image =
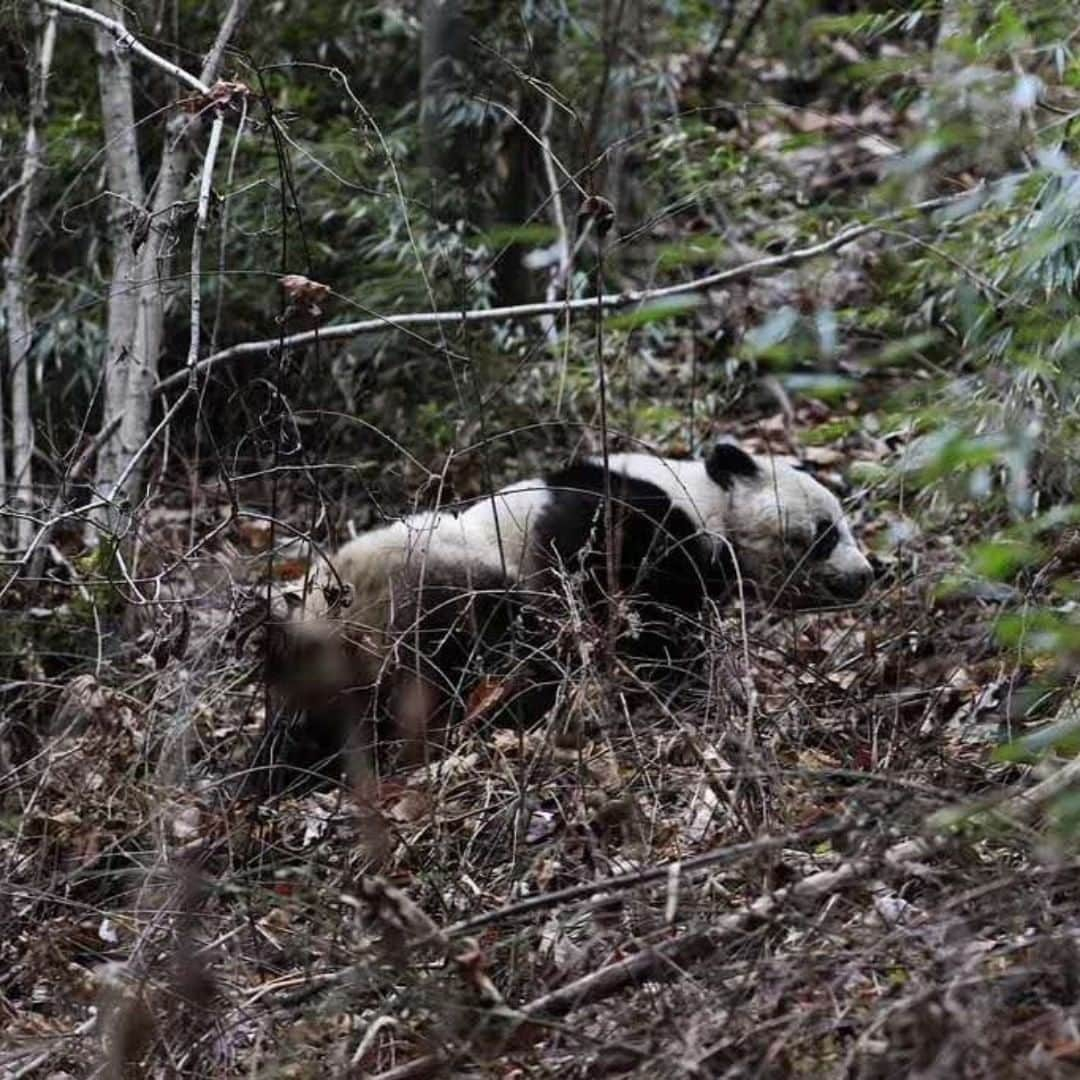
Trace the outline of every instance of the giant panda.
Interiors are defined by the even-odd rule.
[[[345,544],[321,572],[313,574],[300,617],[287,618],[275,667],[284,698],[314,716],[329,715],[328,729],[361,733],[370,743],[378,709],[390,712],[394,733],[417,746],[443,727],[467,695],[469,679],[476,674],[524,674],[524,681],[550,682],[558,664],[545,652],[560,628],[581,626],[561,605],[579,601],[597,623],[617,627],[616,651],[663,667],[680,654],[680,639],[705,606],[749,590],[802,605],[855,601],[865,593],[873,573],[835,496],[813,477],[783,460],[750,455],[734,444],[720,442],[703,461],[674,459],[639,452],[614,454],[607,459],[586,458],[549,474],[511,484],[457,512],[442,510],[413,516],[373,530]],[[615,545],[608,559],[605,496],[609,490]],[[533,710],[551,701],[550,687],[531,696]]]

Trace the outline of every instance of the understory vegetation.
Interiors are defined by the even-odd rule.
[[[1065,1],[575,0],[487,6],[469,1],[116,4],[0,1],[0,246],[5,258],[0,424],[0,1077],[99,1077],[1072,1076],[1080,1066],[1080,178],[1080,16]],[[459,503],[603,447],[699,456],[718,437],[800,462],[840,496],[877,575],[869,595],[853,607],[798,612],[751,601],[708,613],[695,657],[672,683],[646,684],[604,655],[603,629],[568,611],[576,652],[552,709],[534,726],[505,726],[495,679],[470,686],[447,753],[368,785],[313,783],[268,792],[245,781],[280,729],[265,682],[263,620],[269,595],[354,534],[417,509]],[[137,45],[92,20],[122,19]]]

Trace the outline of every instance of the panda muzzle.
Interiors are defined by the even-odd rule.
[[[851,570],[844,573],[831,576],[827,581],[827,589],[837,598],[850,601],[859,599],[867,592],[873,580],[873,569],[868,563],[863,566]]]

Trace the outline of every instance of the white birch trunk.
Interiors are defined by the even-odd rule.
[[[102,364],[103,412],[101,429],[69,471],[70,480],[80,480],[91,463],[96,466],[95,484],[99,494],[79,512],[96,515],[89,525],[117,534],[124,512],[124,503],[138,497],[146,451],[172,420],[185,396],[175,402],[152,433],[148,430],[163,333],[164,301],[161,285],[171,263],[174,220],[187,175],[188,149],[184,143],[202,124],[198,115],[187,119],[177,110],[169,123],[152,206],[146,206],[134,118],[130,57],[134,56],[154,66],[210,104],[212,85],[231,37],[246,13],[248,0],[232,0],[204,64],[201,80],[148,48],[126,31],[120,0],[90,0],[92,8],[66,0],[38,0],[51,11],[95,25],[110,210],[109,234],[112,251],[111,283],[107,296],[107,342]],[[62,486],[23,560],[31,578],[38,577],[45,547],[53,525],[64,517],[62,510],[66,494]],[[183,377],[192,380],[199,367],[190,359]],[[215,124],[213,142],[216,148],[221,126],[220,117]],[[203,170],[212,173],[213,161],[208,159]],[[206,197],[199,202],[204,221]],[[0,489],[4,456],[0,453]]]

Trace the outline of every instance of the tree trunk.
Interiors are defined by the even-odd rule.
[[[129,377],[136,349],[139,291],[137,238],[146,231],[143,215],[144,192],[134,118],[130,53],[117,48],[113,36],[102,29],[95,32],[98,57],[99,86],[104,132],[107,182],[109,187],[109,234],[112,252],[112,263],[107,301],[107,335],[103,374],[103,419],[126,414]],[[136,447],[129,444],[130,432],[111,439],[99,452],[96,471],[96,486],[101,495],[111,499],[121,494],[114,489],[126,462]],[[98,0],[97,10],[123,23],[124,7],[115,0]],[[103,524],[110,528],[117,524],[113,514],[107,514]]]
[[[125,464],[138,450],[148,436],[153,403],[151,393],[157,381],[164,329],[167,293],[176,291],[177,285],[170,283],[176,227],[181,215],[180,203],[186,182],[190,157],[190,139],[201,122],[183,113],[175,113],[166,126],[166,138],[154,196],[149,212],[151,225],[137,262],[137,309],[133,350],[128,367],[125,403],[118,441],[125,455]],[[127,475],[120,495],[133,503],[141,491],[143,469],[141,465]]]
[[[544,107],[530,100],[520,106],[519,117],[521,123],[511,123],[505,132],[499,152],[503,183],[497,207],[498,223],[510,226],[520,226],[527,219],[536,200],[536,181],[542,174],[541,151],[536,142],[521,126],[526,124],[535,133],[539,127]],[[516,242],[505,245],[495,262],[494,271],[497,305],[508,306],[524,303],[531,299],[530,290],[531,274],[522,261],[528,245]]]
[[[175,110],[170,117],[151,204],[147,206],[142,182],[134,124],[131,71],[127,53],[116,49],[112,36],[98,30],[99,75],[110,188],[117,208],[111,220],[113,271],[109,302],[103,426],[120,416],[119,432],[100,449],[95,479],[99,492],[116,503],[107,517],[109,526],[117,525],[117,504],[136,502],[142,490],[143,459],[129,467],[149,436],[153,387],[157,384],[176,228],[181,215],[180,201],[187,181],[191,140],[202,127],[201,117]],[[215,79],[227,44],[247,9],[247,0],[233,0],[199,78],[206,85]],[[121,22],[124,13],[117,0],[98,0],[100,10]]]
[[[32,457],[34,444],[29,382],[29,364],[33,327],[27,292],[28,261],[36,237],[32,220],[41,185],[43,156],[40,128],[44,120],[47,104],[47,86],[55,42],[56,12],[50,12],[41,31],[38,55],[31,69],[28,117],[13,240],[5,265],[4,307],[6,316],[11,392],[12,467],[7,495],[9,504],[17,514],[14,535],[16,547],[22,551],[28,546],[34,533]],[[0,442],[0,463],[5,456]]]

